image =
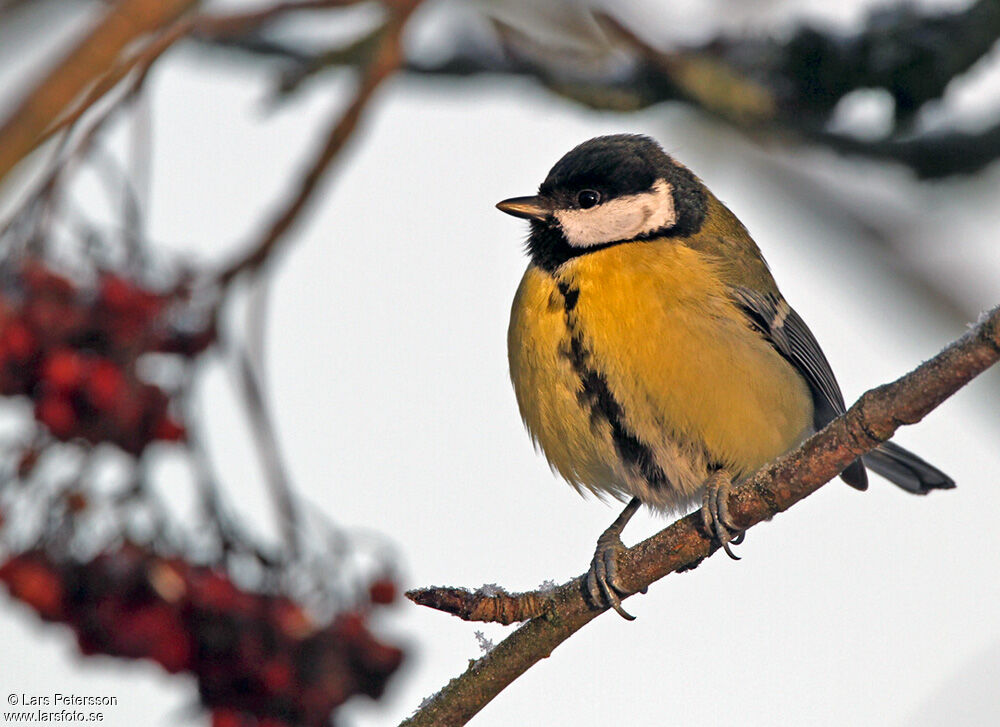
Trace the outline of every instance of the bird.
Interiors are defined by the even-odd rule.
[[[734,524],[726,503],[732,487],[845,412],[844,398],[830,366],[811,330],[781,294],[760,249],[738,218],[687,168],[646,135],[619,134],[589,139],[569,151],[552,168],[534,195],[504,199],[496,208],[531,223],[525,249],[530,260],[513,299],[508,332],[509,370],[521,416],[534,443],[560,475],[579,492],[611,496],[629,504],[599,538],[584,584],[584,592],[596,608],[612,608],[626,619],[617,564],[623,528],[642,505],[665,514],[688,511],[699,502],[705,531],[731,556],[743,535]],[[913,494],[955,487],[951,477],[898,445],[888,441],[846,467],[839,476],[859,491],[868,488],[866,467]]]

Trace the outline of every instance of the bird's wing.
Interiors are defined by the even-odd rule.
[[[814,426],[817,431],[846,410],[842,393],[830,366],[818,343],[806,324],[779,294],[763,293],[740,287],[733,290],[734,300],[744,312],[750,325],[784,358],[804,377],[812,396],[814,405]],[[863,464],[860,459],[852,463],[841,475],[846,482],[859,489],[867,489],[867,478]]]

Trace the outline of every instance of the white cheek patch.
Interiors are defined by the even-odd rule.
[[[659,180],[649,191],[617,198],[588,209],[558,210],[554,214],[568,243],[575,247],[584,248],[622,240],[627,240],[676,224],[676,218],[672,186],[664,180]]]

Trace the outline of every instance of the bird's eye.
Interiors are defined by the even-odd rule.
[[[600,193],[594,190],[587,189],[580,192],[577,197],[577,201],[581,209],[592,208],[600,202],[601,198]]]

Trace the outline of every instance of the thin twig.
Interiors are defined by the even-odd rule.
[[[180,20],[172,24],[139,50],[132,54],[118,58],[111,69],[97,80],[84,97],[67,112],[47,127],[38,138],[37,144],[43,143],[54,135],[68,129],[72,129],[87,112],[132,72],[134,77],[120,99],[121,104],[132,100],[138,95],[154,63],[170,48],[194,28],[194,20],[189,17]]]
[[[846,465],[891,437],[901,425],[916,423],[972,379],[1000,360],[1000,307],[996,307],[963,336],[934,357],[896,381],[868,391],[844,414],[790,453],[763,468],[733,492],[728,505],[736,525],[745,530],[784,511],[836,476]],[[570,636],[604,611],[593,610],[583,596],[584,576],[580,576],[546,594],[546,611],[529,621],[448,684],[403,724],[409,727],[457,727],[466,723],[503,689]],[[631,593],[639,592],[669,573],[695,566],[719,548],[704,531],[699,512],[691,514],[625,552],[618,562],[621,585]],[[416,595],[426,599],[434,589],[424,589]]]
[[[147,33],[162,27],[194,6],[199,0],[120,0],[101,18],[93,29],[55,65],[46,78],[32,90],[0,126],[0,180],[36,147],[44,131],[79,95],[90,84],[100,78],[112,68],[121,51],[130,43]]]
[[[283,2],[276,2],[259,10],[243,12],[201,16],[197,21],[196,34],[203,37],[222,39],[231,36],[244,34],[254,31],[284,15],[294,12],[338,8],[359,4],[363,0],[290,0]]]
[[[279,526],[291,556],[295,558],[302,553],[298,508],[281,451],[276,430],[268,404],[263,379],[264,334],[268,277],[254,277],[247,304],[244,340],[228,346],[264,473],[279,517]]]
[[[271,256],[308,203],[331,165],[352,135],[360,120],[361,116],[377,89],[402,63],[401,34],[407,19],[421,0],[401,0],[394,4],[394,11],[386,26],[385,34],[364,73],[353,101],[330,127],[323,147],[316,156],[301,180],[297,192],[275,218],[264,234],[249,248],[249,252],[233,261],[218,274],[218,282],[223,286],[242,273],[258,270]]]
[[[143,84],[146,76],[159,57],[181,39],[191,35],[204,39],[213,39],[223,42],[225,38],[251,32],[293,11],[328,9],[356,4],[361,0],[298,0],[276,3],[259,10],[239,13],[204,14],[182,18],[176,22],[170,22],[180,11],[173,16],[165,14],[160,20],[145,27],[146,32],[160,31],[156,37],[135,51],[115,55],[105,72],[95,67],[94,81],[83,97],[76,101],[76,93],[63,100],[61,108],[54,110],[48,123],[39,127],[40,131],[24,155],[56,134],[73,127],[80,118],[130,74],[136,75],[125,95],[136,95]],[[5,139],[8,132],[6,127],[0,131],[0,139]],[[57,79],[47,81],[42,85],[58,83]],[[194,5],[199,0],[188,0],[188,5]],[[0,178],[7,171],[0,167]],[[121,12],[128,14],[128,10],[123,7]],[[39,94],[40,86],[32,96]],[[4,162],[0,151],[0,163]]]

